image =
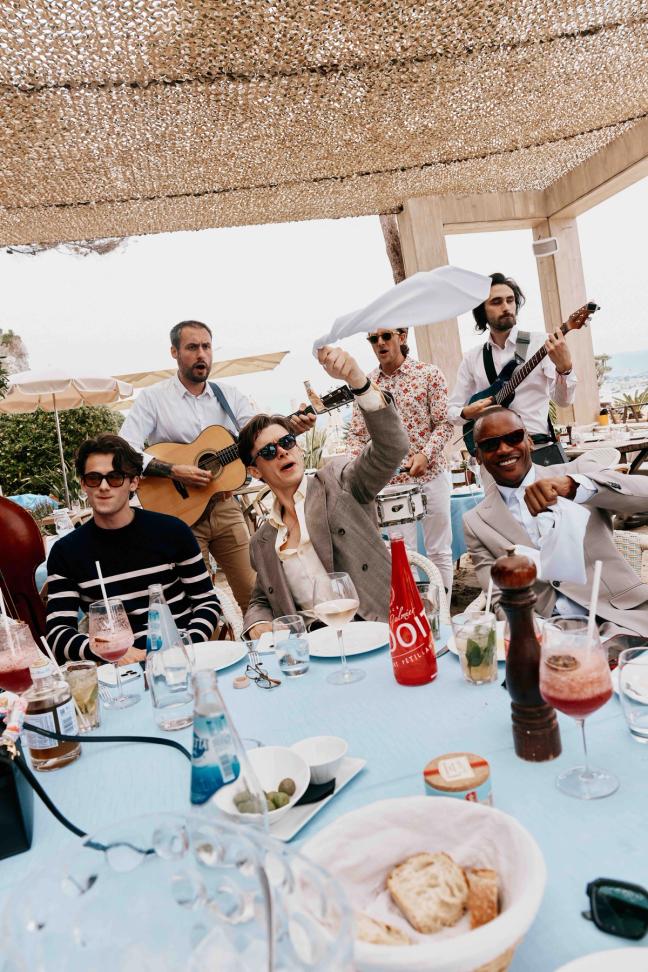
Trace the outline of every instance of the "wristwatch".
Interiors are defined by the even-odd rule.
[[[564,372],[557,371],[557,374],[563,377],[565,377],[572,373],[573,368],[570,368],[566,371],[562,371]]]
[[[361,395],[368,391],[371,386],[371,381],[368,377],[365,384],[359,388],[353,388],[349,386],[349,391],[355,396]]]

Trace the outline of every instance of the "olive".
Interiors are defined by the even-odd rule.
[[[276,808],[276,810],[289,804],[290,800],[289,796],[285,793],[279,792],[272,798]]]
[[[243,790],[234,795],[233,800],[234,804],[238,807],[243,803],[248,802],[253,799],[253,795],[247,790]]]
[[[247,814],[251,813],[253,814],[259,812],[258,803],[253,799],[239,803],[237,806],[239,812]]]
[[[294,780],[290,778],[286,778],[281,781],[278,787],[278,791],[282,793],[286,794],[290,797],[293,796],[296,790],[296,785]]]

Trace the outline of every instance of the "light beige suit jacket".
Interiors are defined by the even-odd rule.
[[[335,458],[309,478],[305,502],[305,519],[311,541],[326,571],[344,571],[349,573],[359,595],[359,614],[366,620],[387,620],[390,594],[391,563],[388,551],[378,531],[374,501],[377,494],[391,479],[408,449],[409,439],[391,399],[386,407],[363,414],[372,439],[357,459]],[[250,550],[252,564],[257,572],[257,579],[244,620],[244,631],[257,622],[296,613],[296,607],[275,548],[277,530],[266,521],[252,537]]]
[[[551,617],[559,591],[580,605],[588,609],[595,561],[602,560],[602,573],[597,615],[624,631],[648,637],[648,588],[618,551],[613,541],[612,515],[616,513],[634,513],[648,510],[648,477],[623,474],[605,469],[582,457],[574,462],[547,467],[536,466],[536,477],[543,478],[580,473],[590,478],[597,486],[597,493],[583,505],[591,512],[585,533],[584,544],[587,579],[584,585],[565,582],[537,581],[534,588],[537,599],[535,610],[543,617]],[[482,589],[487,591],[491,567],[495,559],[504,554],[515,544],[534,545],[524,527],[512,516],[496,486],[492,482],[483,501],[474,509],[464,515],[463,522],[467,547],[471,554]]]

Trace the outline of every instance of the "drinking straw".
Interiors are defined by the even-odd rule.
[[[11,633],[2,590],[0,586],[0,610],[2,614],[3,623],[10,650],[14,650],[14,645]]]
[[[61,669],[57,661],[53,652],[44,636],[40,636],[40,640],[50,660],[61,677],[64,678],[64,674]],[[80,725],[85,729],[89,728],[88,727],[86,719],[83,713],[82,713],[73,693],[71,691],[71,695]]]
[[[587,638],[589,643],[593,639],[595,623],[596,623],[596,612],[599,590],[602,565],[602,561],[596,560],[594,568],[594,572],[591,595],[587,632]]]
[[[493,583],[492,576],[489,580],[489,583],[487,592],[485,609],[485,613],[488,613],[490,610],[491,601],[492,597]]]
[[[104,580],[101,569],[100,563],[97,559],[95,563],[106,611],[107,618],[111,631],[113,627],[113,623]]]

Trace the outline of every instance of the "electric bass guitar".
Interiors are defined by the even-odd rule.
[[[489,397],[495,399],[493,403],[508,407],[515,397],[515,390],[541,362],[548,353],[544,345],[527,360],[521,365],[515,357],[503,367],[495,381],[487,388],[476,393],[472,396],[467,404]],[[561,325],[560,330],[564,336],[570,331],[579,329],[588,323],[590,316],[600,308],[594,302],[589,302],[570,315],[567,321]],[[474,421],[469,419],[463,427],[463,438],[465,446],[471,455],[475,455],[476,450],[473,437]]]
[[[213,495],[218,492],[227,492],[239,489],[246,480],[247,470],[240,458],[236,440],[229,430],[219,425],[212,425],[204,429],[198,437],[189,443],[160,442],[147,448],[147,453],[167,463],[199,466],[212,472],[212,481],[204,487],[198,487],[169,478],[144,476],[141,480],[137,491],[142,506],[146,509],[177,516],[190,526],[200,519]],[[343,385],[320,397],[315,395],[317,407],[310,405],[288,417],[305,414],[322,414],[354,401],[353,395],[347,385]]]

